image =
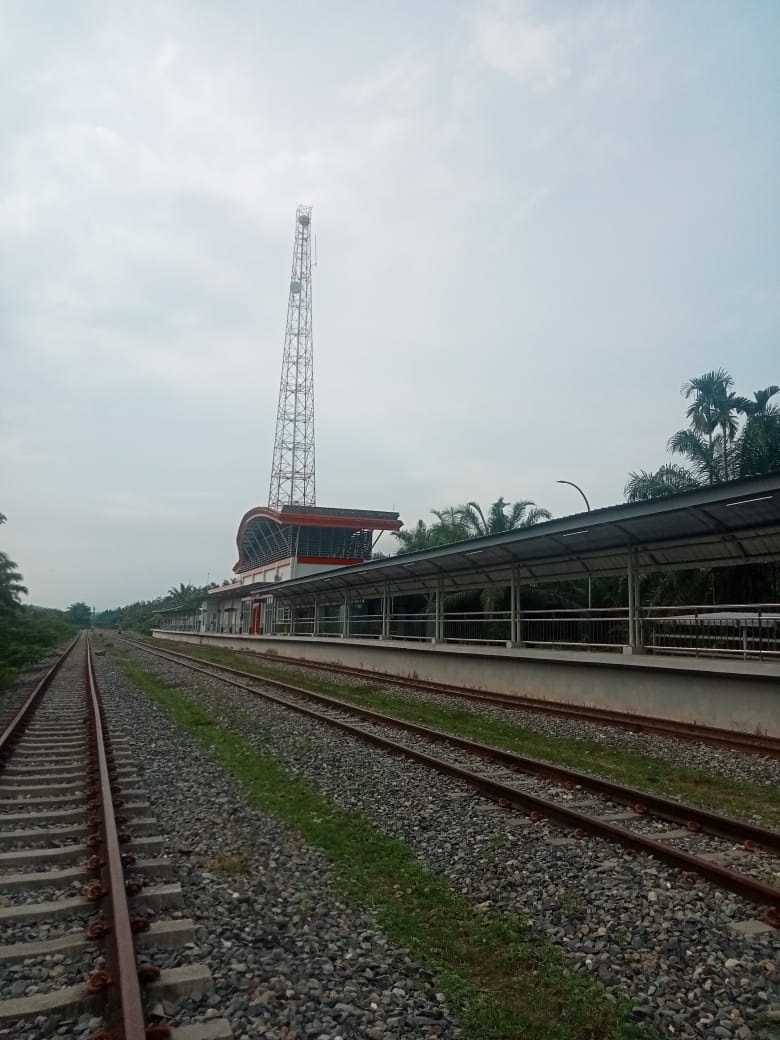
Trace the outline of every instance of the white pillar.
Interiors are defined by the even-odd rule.
[[[342,625],[342,638],[346,638],[349,636],[350,628],[350,598],[349,593],[345,592],[344,595],[344,611]]]
[[[444,641],[443,599],[442,584],[441,577],[437,581],[434,600],[434,630],[433,643],[440,643]]]
[[[516,568],[512,568],[510,594],[510,646],[522,646],[522,622],[521,599],[521,591],[519,579],[519,575]]]
[[[392,602],[389,587],[389,583],[385,582],[382,599],[382,621],[381,638],[386,641],[390,636],[390,619]]]
[[[633,577],[633,553],[629,549],[627,568],[628,604],[628,645],[632,650],[634,646],[634,597],[635,589]]]
[[[628,555],[627,575],[628,593],[628,636],[629,644],[628,653],[638,653],[642,651],[641,640],[641,626],[639,616],[639,576],[636,566],[634,550],[630,549]]]

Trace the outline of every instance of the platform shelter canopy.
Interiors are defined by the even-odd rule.
[[[322,594],[349,593],[354,597],[381,595],[389,589],[395,594],[482,587],[486,584],[543,583],[625,574],[629,561],[634,572],[729,566],[780,560],[780,473],[748,478],[643,502],[629,503],[547,521],[530,527],[325,572],[276,584],[273,596],[304,601]]]
[[[280,509],[256,507],[248,511],[241,520],[237,536],[238,560],[233,569],[237,574],[294,556],[305,561],[337,565],[356,564],[369,559],[376,532],[398,530],[401,523],[396,512],[285,505]]]

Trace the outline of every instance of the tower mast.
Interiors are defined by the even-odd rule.
[[[311,268],[311,206],[298,205],[296,212],[295,237],[286,326],[268,506],[278,509],[287,504],[314,505],[316,501],[313,399],[313,358]]]

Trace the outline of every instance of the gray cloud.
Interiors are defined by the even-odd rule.
[[[177,581],[225,575],[234,561],[233,536],[241,514],[266,498],[296,203],[313,204],[319,256],[314,298],[319,499],[324,503],[399,509],[410,524],[432,507],[470,498],[529,497],[562,513],[577,508],[558,476],[586,485],[595,505],[617,501],[628,469],[661,464],[666,438],[682,421],[678,384],[707,367],[727,365],[745,392],[779,379],[773,349],[779,323],[777,69],[774,54],[780,15],[771,8],[593,3],[424,5],[335,4],[300,12],[240,1],[225,7],[176,2],[164,5],[7,3],[0,13],[0,52],[7,84],[0,101],[0,357],[11,395],[0,429],[4,547],[21,563],[33,601],[62,605],[79,598],[106,605],[160,592]]]

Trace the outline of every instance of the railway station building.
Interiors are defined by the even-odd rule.
[[[557,700],[708,724],[723,728],[780,736],[780,596],[768,601],[674,603],[643,600],[643,578],[651,573],[752,567],[771,576],[780,566],[780,473],[776,473],[550,520],[530,527],[393,557],[369,559],[372,532],[399,529],[397,514],[312,509],[252,510],[240,522],[235,583],[212,591],[197,617],[161,616],[154,637],[265,652],[461,686]],[[550,583],[582,582],[603,577],[616,578],[616,602],[607,608],[529,609],[530,590]],[[474,590],[502,590],[501,608],[475,609]],[[471,591],[471,609],[464,611],[462,594]]]
[[[267,507],[253,507],[241,518],[236,539],[239,558],[233,568],[237,578],[230,584],[211,590],[201,609],[199,618],[173,614],[171,619],[192,630],[233,634],[263,635],[271,632],[270,615],[274,591],[287,581],[314,576],[334,569],[362,565],[370,560],[377,537],[383,532],[399,530],[402,525],[397,512],[291,505],[284,505],[278,509]]]
[[[248,511],[239,523],[234,583],[212,590],[197,617],[172,611],[160,618],[160,628],[233,635],[355,638],[566,649],[617,650],[626,653],[697,653],[711,647],[742,656],[780,656],[780,612],[775,604],[642,604],[641,578],[649,572],[780,562],[780,474],[770,474],[642,502],[622,504],[425,551],[371,560],[376,534],[401,528],[398,513],[286,505],[279,509],[259,506]],[[625,601],[610,608],[570,610],[528,610],[523,602],[524,587],[589,580],[603,576],[620,577]],[[488,588],[510,590],[507,609],[465,612],[453,605],[459,593]]]

